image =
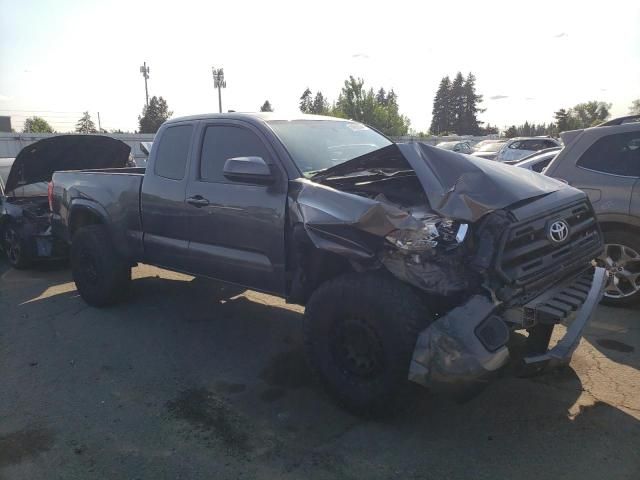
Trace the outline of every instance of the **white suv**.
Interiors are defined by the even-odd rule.
[[[560,142],[552,138],[546,137],[520,137],[508,140],[497,153],[495,160],[501,162],[517,160],[536,152],[545,149],[561,146]]]

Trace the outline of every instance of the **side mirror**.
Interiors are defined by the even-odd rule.
[[[249,157],[236,157],[226,160],[223,170],[223,175],[227,178],[233,181],[264,184],[273,182],[275,178],[269,166],[262,157],[253,156]]]

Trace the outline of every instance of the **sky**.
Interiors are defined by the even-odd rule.
[[[144,103],[144,81],[139,68],[145,60],[150,67],[149,94],[165,97],[175,116],[218,111],[218,104],[210,67],[223,67],[228,86],[223,91],[223,110],[256,111],[267,98],[277,112],[295,111],[304,88],[319,90],[333,102],[348,75],[364,78],[366,86],[396,90],[401,112],[408,116],[415,131],[426,131],[430,123],[433,97],[442,76],[473,72],[477,78],[477,92],[485,96],[480,119],[503,128],[510,124],[552,122],[554,111],[590,100],[611,102],[613,116],[625,115],[633,99],[640,98],[640,1],[437,2],[317,1],[219,1],[56,0],[0,0],[0,115],[11,115],[14,129],[21,130],[25,118],[35,114],[45,118],[59,131],[71,131],[83,111],[89,111],[95,123],[99,111],[102,128],[134,131]]]

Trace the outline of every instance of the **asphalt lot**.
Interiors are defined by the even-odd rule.
[[[88,307],[77,295],[68,270],[46,266],[30,272],[13,271],[0,260],[0,478],[9,479],[320,478],[451,478],[470,479],[528,478],[640,479],[640,310],[600,308],[570,367],[525,380],[507,374],[473,398],[463,400],[430,394],[417,387],[408,411],[386,421],[368,421],[349,415],[334,405],[311,379],[301,353],[301,310],[273,297],[143,266],[136,268],[130,302],[104,311]]]

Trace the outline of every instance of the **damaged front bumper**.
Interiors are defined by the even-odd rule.
[[[505,318],[505,311],[490,299],[480,295],[473,296],[464,304],[455,308],[432,323],[419,334],[409,370],[409,380],[436,389],[466,386],[486,382],[496,371],[507,363],[510,357],[507,345],[511,329],[536,327],[534,325],[553,325],[562,321],[571,321],[563,338],[552,348],[543,353],[530,354],[524,357],[524,364],[541,367],[568,363],[579,342],[583,332],[603,294],[607,278],[604,268],[595,268],[588,276],[582,275],[569,282],[556,285],[518,309],[522,323],[513,323]],[[512,318],[514,313],[512,308],[510,312]]]

